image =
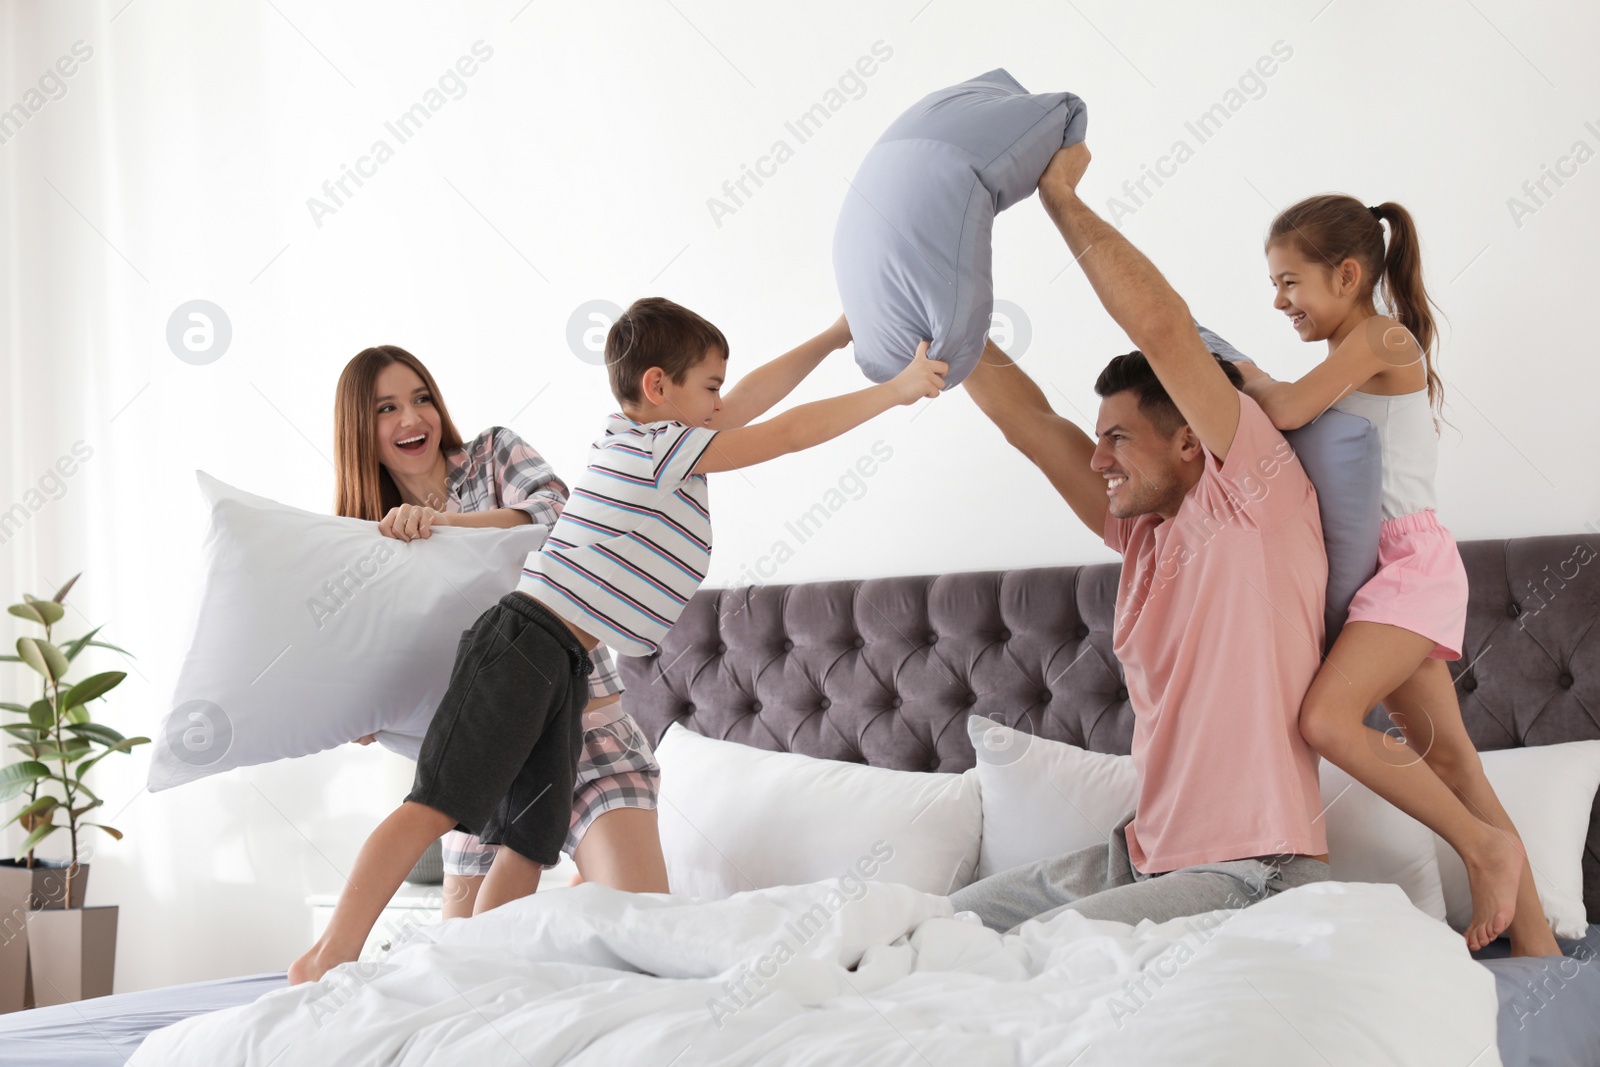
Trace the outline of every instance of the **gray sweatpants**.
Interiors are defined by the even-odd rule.
[[[1070,909],[1090,918],[1136,924],[1145,918],[1158,922],[1219,909],[1244,907],[1288,889],[1330,878],[1330,865],[1306,856],[1267,856],[1198,865],[1149,876],[1132,867],[1127,848],[1126,828],[1134,816],[1130,812],[1118,824],[1106,843],[1006,870],[962,888],[948,898],[956,911],[975,911],[988,928],[1007,933],[1030,919],[1045,920]]]

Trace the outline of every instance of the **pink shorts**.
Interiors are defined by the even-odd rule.
[[[1357,593],[1350,605],[1348,622],[1372,622],[1403,628],[1433,640],[1436,645],[1429,658],[1456,660],[1461,658],[1468,602],[1467,575],[1453,536],[1437,521],[1434,511],[1430,509],[1383,521],[1380,530],[1377,573]]]

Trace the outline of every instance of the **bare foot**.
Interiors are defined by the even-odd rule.
[[[1518,842],[1497,828],[1485,826],[1481,846],[1475,856],[1463,856],[1468,876],[1473,903],[1473,916],[1464,934],[1470,950],[1476,951],[1499,937],[1513,921],[1521,876],[1523,855]]]
[[[1540,924],[1530,932],[1524,933],[1518,928],[1519,924],[1514,922],[1508,933],[1510,940],[1510,955],[1515,956],[1564,956],[1547,923]]]
[[[357,955],[335,952],[332,947],[319,941],[288,967],[288,981],[291,986],[309,982],[320,981],[326,972],[339,965],[356,959]]]

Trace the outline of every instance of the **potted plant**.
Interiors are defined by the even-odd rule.
[[[121,831],[85,817],[104,803],[84,782],[85,773],[107,755],[148,743],[145,737],[128,738],[90,718],[89,704],[122,683],[124,671],[99,672],[73,684],[66,677],[75,658],[89,646],[125,651],[95,638],[101,627],[58,645],[52,628],[64,618],[64,599],[78,578],[74,576],[48,601],[25,594],[22,603],[9,605],[8,613],[43,627],[43,637],[24,636],[16,641],[16,655],[0,655],[0,660],[29,666],[41,679],[41,698],[29,704],[0,703],[1,710],[24,718],[0,726],[17,740],[9,745],[23,754],[19,761],[0,767],[0,801],[25,800],[5,826],[18,822],[27,835],[15,857],[0,864],[0,1011],[14,1010],[27,1002],[27,992],[16,988],[18,954],[39,1005],[110,994],[114,960],[117,908],[84,908],[88,868],[81,833],[93,827],[121,840]],[[37,859],[35,849],[58,830],[68,831],[69,856],[63,861]]]

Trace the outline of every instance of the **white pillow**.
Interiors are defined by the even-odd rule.
[[[147,787],[153,792],[234,768],[316,753],[373,732],[385,747],[413,759],[446,688],[460,635],[488,607],[515,587],[526,553],[541,547],[548,528],[535,524],[506,529],[435,528],[430,538],[407,543],[380,535],[375,522],[306,512],[239,491],[197,470],[201,490],[211,509],[211,525],[204,549],[204,576],[195,632],[153,751]]]
[[[1068,744],[1035,737],[974,714],[967,721],[969,737],[977,755],[983,818],[983,829],[977,877],[981,878],[1043,858],[1105,843],[1114,826],[1137,805],[1138,779],[1131,757],[1093,752]]]
[[[789,753],[777,753],[702,736],[674,723],[654,751],[661,768],[659,828],[672,894],[719,900],[738,892],[781,885],[802,885],[847,874],[908,885],[928,893],[947,894],[970,883],[977,862],[982,813],[975,775],[899,771]]]
[[[968,720],[968,732],[978,756],[977,768],[982,795],[983,840],[980,876],[1103,842],[1121,816],[1137,807],[1138,781],[1131,756],[1095,753],[1061,742],[1035,737],[975,715]],[[1419,909],[1442,920],[1446,912],[1430,831],[1323,760],[1321,777],[1333,878],[1342,881],[1371,881],[1398,884]]]
[[[1341,882],[1397,883],[1417,908],[1436,919],[1446,919],[1445,897],[1431,830],[1385,800],[1327,760],[1321,760],[1319,774],[1332,877]]]
[[[1485,774],[1523,841],[1541,901],[1554,934],[1563,938],[1583,938],[1589,927],[1584,903],[1582,862],[1594,799],[1600,783],[1600,741],[1591,740],[1481,752]],[[1471,920],[1471,895],[1464,865],[1452,847],[1440,837],[1434,837],[1447,908],[1447,919],[1453,927],[1464,928]]]

